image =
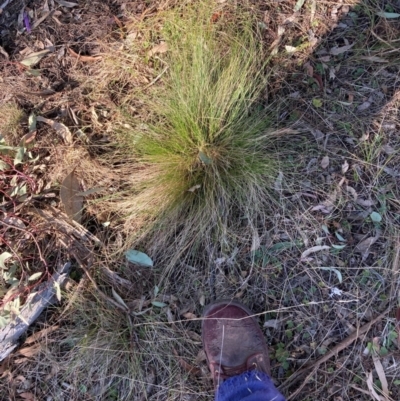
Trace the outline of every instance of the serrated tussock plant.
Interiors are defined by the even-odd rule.
[[[150,112],[156,118],[140,130],[133,130],[127,135],[141,166],[133,174],[133,193],[125,203],[124,210],[131,216],[127,221],[151,220],[157,237],[172,235],[186,246],[201,238],[219,242],[228,240],[233,227],[254,225],[265,212],[265,207],[271,200],[271,179],[277,175],[277,157],[274,142],[283,132],[271,129],[271,121],[261,99],[267,86],[266,58],[254,19],[250,13],[243,10],[214,12],[209,2],[185,6],[168,14],[164,21],[162,35],[168,47],[168,51],[162,58],[164,73],[158,86],[147,101]]]

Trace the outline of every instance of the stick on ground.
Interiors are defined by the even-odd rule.
[[[55,273],[49,281],[41,285],[34,291],[35,293],[32,298],[28,297],[27,301],[14,321],[10,323],[4,328],[0,330],[0,362],[6,358],[19,344],[18,343],[19,338],[26,332],[29,327],[39,316],[46,307],[51,304],[56,296],[56,289],[54,283],[58,283],[60,287],[70,272],[71,264],[68,262],[61,267],[58,272]]]

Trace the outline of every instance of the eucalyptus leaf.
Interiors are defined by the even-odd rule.
[[[0,329],[2,329],[7,326],[9,319],[7,319],[0,315]]]
[[[298,0],[296,3],[296,4],[294,8],[294,12],[296,12],[300,10],[303,6],[305,2],[305,0]]]
[[[114,289],[113,287],[111,288],[113,296],[118,303],[128,310],[129,310],[128,306],[126,304],[120,296]]]
[[[59,302],[61,302],[61,290],[60,285],[59,283],[55,281],[54,283],[54,287],[56,291],[56,297]]]
[[[37,77],[40,76],[41,72],[41,70],[39,69],[29,69],[31,70],[27,70],[26,73],[33,76]]]
[[[339,281],[339,283],[342,283],[343,280],[341,272],[336,268],[334,267],[318,267],[319,269],[327,271],[331,271],[331,272],[335,273]]]
[[[337,232],[335,232],[335,234],[338,240],[342,242],[346,242],[346,239]]]
[[[377,212],[372,212],[370,215],[371,220],[375,223],[379,223],[383,220],[382,219],[381,215]]]
[[[0,267],[3,269],[7,269],[7,267],[5,265],[5,261],[11,257],[12,257],[12,254],[8,252],[2,252],[4,253],[0,254]]]
[[[29,128],[29,132],[35,131],[36,129],[37,122],[36,115],[33,113],[32,112],[29,116],[28,121]]]
[[[27,187],[25,183],[23,184],[19,184],[12,188],[12,192],[11,190],[10,195],[12,197],[17,196],[21,196],[26,195],[27,191]]]
[[[29,67],[32,67],[38,63],[43,57],[49,53],[50,53],[50,50],[49,49],[45,49],[40,51],[29,54],[27,57],[20,62],[22,64]]]
[[[7,163],[1,160],[0,161],[0,171],[4,171],[9,169],[10,167]]]
[[[399,18],[400,16],[400,14],[399,13],[383,12],[377,12],[376,14],[381,17],[389,19]]]
[[[207,165],[209,165],[213,162],[212,161],[204,152],[200,151],[199,153],[199,157],[202,162]]]
[[[340,245],[332,244],[332,246],[334,249],[341,250],[345,248],[347,246],[345,245]]]
[[[167,304],[162,302],[156,301],[152,301],[152,303],[151,304],[156,307],[162,308],[167,306]]]
[[[23,147],[21,146],[17,148],[17,152],[14,159],[14,165],[22,164],[23,162],[24,157],[26,149]]]
[[[38,279],[38,278],[42,276],[43,273],[42,272],[38,272],[33,274],[28,278],[28,281],[34,281]]]
[[[127,260],[132,263],[145,267],[153,267],[153,262],[151,258],[147,255],[146,254],[136,250],[128,250],[125,254]]]

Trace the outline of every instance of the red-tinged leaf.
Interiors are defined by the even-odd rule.
[[[77,59],[82,62],[94,62],[98,61],[102,59],[102,56],[100,55],[94,56],[80,55],[70,48],[68,48],[68,52],[69,52],[71,56]]]

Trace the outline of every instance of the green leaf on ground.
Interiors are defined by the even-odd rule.
[[[29,67],[32,67],[38,63],[43,57],[49,53],[50,53],[50,49],[46,49],[41,51],[29,54],[27,57],[20,62],[22,64]]]
[[[207,165],[209,165],[213,162],[212,161],[204,152],[200,151],[199,153],[199,157],[202,162]]]
[[[400,18],[400,14],[399,13],[385,12],[377,12],[376,14],[381,17],[388,19]]]
[[[382,221],[382,219],[381,215],[377,212],[372,212],[370,215],[371,220],[375,223],[378,223]]]
[[[156,307],[162,308],[167,306],[167,304],[162,302],[156,301],[152,301],[152,305]]]
[[[153,267],[153,262],[151,258],[147,255],[146,254],[136,250],[128,250],[125,254],[127,260],[132,263],[145,267]]]
[[[4,318],[4,317],[0,315],[0,329],[1,329],[7,326],[8,322],[8,320]]]
[[[322,103],[323,104],[321,99],[315,98],[313,98],[312,103],[314,107],[318,108],[322,107]]]
[[[296,3],[296,4],[294,8],[294,12],[296,12],[300,10],[303,6],[305,2],[305,0],[298,0]]]
[[[21,146],[17,148],[17,152],[14,159],[14,165],[22,164],[23,163],[23,159],[25,154],[25,148]]]
[[[340,250],[344,249],[346,245],[340,244],[342,245],[332,244],[332,247],[335,249]]]
[[[28,122],[29,128],[29,132],[35,131],[36,129],[37,122],[36,115],[33,113],[32,112],[29,116]]]
[[[118,303],[128,310],[130,309],[128,307],[121,297],[114,289],[113,287],[111,288],[113,296]]]
[[[0,160],[0,171],[4,171],[10,168],[10,166],[6,163],[4,161]]]

